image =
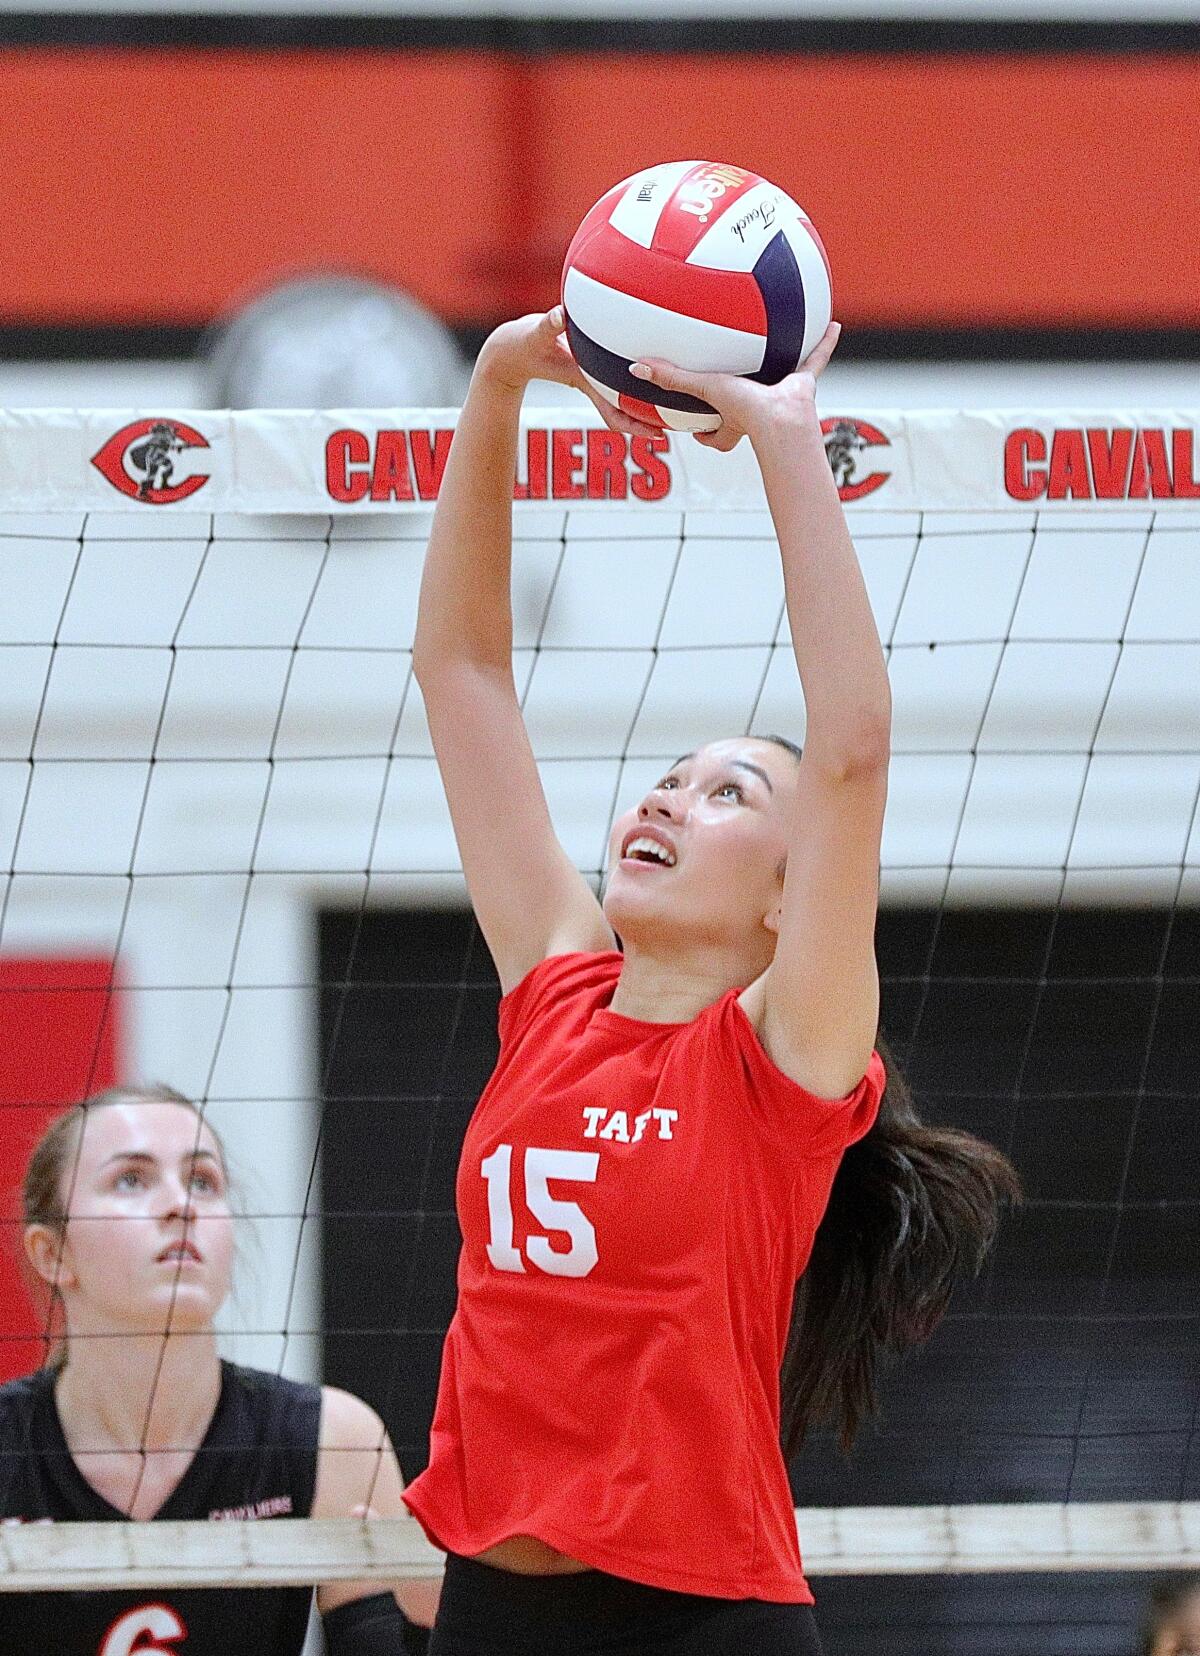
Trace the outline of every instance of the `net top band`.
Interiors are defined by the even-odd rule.
[[[455,408],[317,412],[69,410],[0,410],[0,498],[10,512],[89,511],[138,514],[239,512],[261,514],[429,514],[436,500],[457,414]],[[1164,512],[1200,523],[1200,409],[1145,411],[828,412],[822,418],[826,447],[842,500],[855,514],[924,511],[1103,511],[1107,516]],[[628,438],[605,428],[591,409],[528,409],[523,419],[513,499],[526,511],[603,507],[657,515],[665,511],[766,510],[761,480],[747,443],[725,456],[678,436]]]

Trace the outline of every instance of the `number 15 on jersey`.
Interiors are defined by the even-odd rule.
[[[535,1148],[526,1149],[521,1160],[525,1205],[547,1231],[561,1233],[570,1239],[569,1250],[552,1250],[548,1236],[529,1235],[525,1247],[525,1258],[540,1271],[557,1276],[578,1278],[587,1277],[599,1261],[594,1228],[578,1204],[553,1197],[549,1189],[549,1180],[595,1184],[600,1159],[598,1153]],[[527,1269],[520,1250],[514,1246],[514,1220],[512,1200],[513,1146],[501,1143],[481,1164],[481,1176],[486,1180],[490,1230],[487,1254],[494,1269],[522,1273]]]

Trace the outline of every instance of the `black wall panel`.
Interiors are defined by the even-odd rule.
[[[1010,911],[885,913],[878,928],[886,1027],[927,1117],[970,1128],[1008,1149],[1020,1167],[1028,1200],[1008,1221],[982,1280],[965,1287],[931,1343],[887,1378],[882,1414],[847,1460],[826,1441],[812,1442],[791,1469],[798,1504],[1200,1499],[1200,1017],[1200,914]],[[359,1391],[384,1413],[409,1477],[424,1465],[442,1338],[453,1307],[458,1232],[452,1201],[461,1133],[494,1059],[497,988],[485,950],[463,912],[325,913],[321,921],[326,1380]],[[818,1580],[820,1618],[831,1656],[1128,1656],[1146,1584],[1140,1575]]]

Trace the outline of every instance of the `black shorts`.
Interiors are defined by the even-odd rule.
[[[810,1606],[712,1598],[647,1586],[599,1571],[547,1576],[520,1575],[449,1553],[439,1612],[429,1644],[429,1656],[619,1656],[818,1656],[823,1654]]]

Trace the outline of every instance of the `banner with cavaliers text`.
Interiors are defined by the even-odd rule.
[[[0,411],[0,510],[17,513],[77,511],[329,514],[429,511],[437,497],[457,410],[407,410],[361,412],[162,412],[34,410]],[[822,417],[826,449],[843,501],[857,511],[1071,508],[1082,503],[1200,512],[1200,411],[856,413],[833,410]],[[558,508],[613,501],[638,510],[762,509],[766,504],[750,445],[721,455],[682,435],[629,438],[609,431],[590,409],[525,412],[513,498],[529,507]]]

